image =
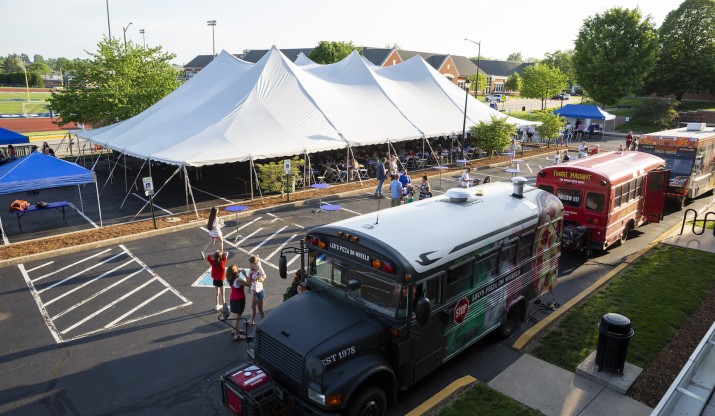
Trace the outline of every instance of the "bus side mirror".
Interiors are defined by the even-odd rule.
[[[425,325],[428,321],[429,317],[431,313],[431,307],[428,299],[424,297],[420,297],[417,301],[415,305],[415,313],[417,322],[421,325]]]
[[[353,291],[357,290],[361,288],[361,283],[359,280],[355,279],[349,279],[347,283],[347,287],[348,291]]]
[[[281,255],[279,258],[279,274],[281,278],[286,279],[287,275],[287,259],[285,255]]]

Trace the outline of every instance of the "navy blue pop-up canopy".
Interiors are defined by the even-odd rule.
[[[609,120],[615,120],[615,115],[609,113],[603,110],[596,105],[574,104],[567,104],[567,105],[552,112],[555,114],[566,118],[579,119],[604,120],[604,128],[602,134],[605,129],[605,122]]]
[[[4,128],[0,127],[0,145],[17,144],[22,144],[29,143],[29,138],[23,135]]]
[[[100,225],[102,224],[101,209],[95,175],[92,171],[73,163],[35,151],[29,155],[0,166],[0,194],[6,194],[26,191],[91,183],[95,183],[99,213]]]

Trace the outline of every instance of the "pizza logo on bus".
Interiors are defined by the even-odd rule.
[[[464,297],[458,301],[455,307],[453,319],[456,324],[459,324],[463,322],[468,312],[469,307],[469,303],[468,298]]]

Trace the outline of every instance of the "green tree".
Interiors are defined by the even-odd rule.
[[[671,100],[661,99],[651,99],[637,109],[634,119],[635,119],[644,124],[652,125],[654,130],[662,130],[672,128],[679,116],[677,110],[676,110],[680,103],[678,101],[672,102]]]
[[[52,71],[50,67],[50,66],[43,62],[32,62],[34,63],[28,65],[27,68],[28,72],[32,72],[37,73],[41,75],[46,75],[51,73]]]
[[[98,44],[98,52],[89,53],[91,58],[75,61],[62,68],[70,74],[69,81],[62,92],[53,92],[49,100],[51,109],[61,114],[60,126],[71,122],[87,123],[97,126],[103,126],[127,119],[145,110],[175,89],[178,85],[177,75],[170,63],[176,55],[163,52],[161,47],[147,48],[130,42],[126,46],[117,39],[105,39]]]
[[[480,121],[476,126],[472,127],[471,132],[471,137],[474,138],[475,145],[488,153],[491,157],[495,152],[499,152],[508,147],[511,142],[513,134],[516,134],[516,127],[508,122],[506,118],[493,116],[489,122]]]
[[[5,73],[22,72],[23,70],[23,64],[20,57],[15,54],[9,54],[5,60],[4,65],[4,69],[3,67]]]
[[[38,54],[35,54],[32,62],[36,64],[41,63],[45,63],[45,60],[43,56]]]
[[[654,67],[658,45],[658,37],[649,15],[644,20],[639,9],[625,9],[616,7],[584,21],[576,40],[572,61],[576,79],[592,98],[603,105],[615,103],[621,98],[639,91],[646,77]]]
[[[524,60],[522,54],[519,52],[514,52],[509,54],[506,60],[512,62],[523,62]]]
[[[471,83],[470,88],[473,91],[475,91],[475,97],[477,96],[476,92],[483,92],[486,87],[486,75],[482,73],[479,73],[479,81],[478,86],[476,82],[477,80],[477,73],[469,75],[469,82]]]
[[[257,176],[261,190],[264,192],[291,192],[293,187],[294,178],[302,175],[303,168],[305,160],[294,156],[291,160],[291,174],[293,178],[286,178],[282,161],[271,162],[263,164],[256,164],[257,170]]]
[[[547,146],[550,147],[550,140],[558,138],[562,127],[564,124],[564,119],[560,116],[549,112],[549,113],[544,114],[541,120],[541,124],[535,128],[541,138],[547,142]]]
[[[508,91],[517,92],[521,91],[523,87],[523,80],[517,71],[513,73],[513,74],[509,76],[505,84],[505,86]]]
[[[521,96],[527,98],[535,98],[541,100],[541,108],[545,109],[546,100],[555,94],[560,93],[566,86],[566,77],[559,69],[544,65],[537,64],[525,68],[522,75],[523,83],[521,91]]]
[[[544,58],[539,62],[545,65],[557,68],[566,76],[568,86],[572,86],[576,84],[572,62],[573,50],[557,50],[553,52],[546,53]]]
[[[321,64],[329,64],[338,62],[346,57],[354,50],[358,50],[362,49],[358,47],[351,42],[338,42],[320,41],[318,45],[312,50],[308,57],[315,62]]]
[[[681,102],[684,92],[696,92],[700,90],[712,90],[715,86],[715,0],[685,0],[679,7],[668,14],[659,30],[659,34],[661,45],[658,61],[649,83],[652,91],[662,94],[675,94],[677,100]]]

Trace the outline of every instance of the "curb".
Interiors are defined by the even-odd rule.
[[[404,415],[406,416],[418,416],[425,415],[450,396],[478,382],[478,380],[471,376],[465,376],[452,382],[446,387],[423,403],[419,406]]]
[[[520,351],[538,334],[556,320],[604,284],[637,259],[642,256],[655,246],[665,239],[671,236],[682,224],[675,224],[638,252],[634,253],[627,258],[619,265],[595,282],[590,286],[556,310],[537,323],[526,331],[516,340],[512,346],[515,350]],[[704,207],[703,211],[709,209],[715,202],[712,202]]]

